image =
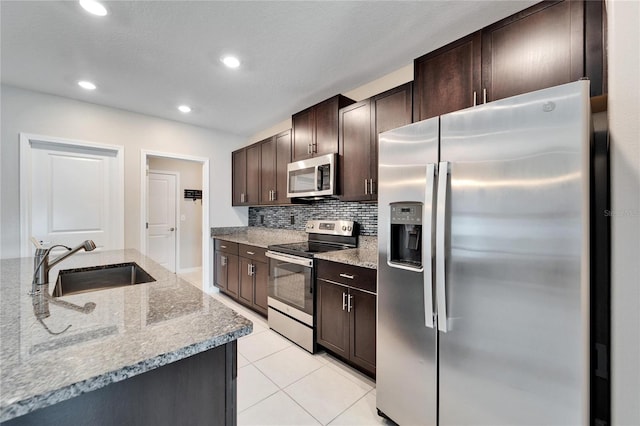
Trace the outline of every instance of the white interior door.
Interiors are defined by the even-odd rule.
[[[114,249],[121,248],[122,225],[121,220],[122,214],[119,200],[122,192],[117,152],[87,147],[32,141],[30,146],[31,164],[30,182],[31,186],[30,199],[30,234],[48,245],[63,244],[69,246],[74,246],[88,239],[93,240],[99,249]]]
[[[177,199],[176,195],[177,179],[176,174],[157,172],[148,172],[148,209],[147,216],[148,220],[147,237],[147,255],[170,271],[175,272],[176,268],[176,217]]]

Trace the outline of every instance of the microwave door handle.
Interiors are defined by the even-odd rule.
[[[323,166],[318,166],[316,167],[315,168],[315,172],[316,180],[315,178],[316,186],[316,190],[319,191],[321,190],[323,186],[322,183],[323,175],[321,171],[321,170]]]

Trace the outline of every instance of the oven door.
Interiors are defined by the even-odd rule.
[[[313,259],[304,258],[271,251],[267,251],[266,255],[269,259],[268,296],[268,305],[273,308],[306,324],[313,327],[313,263]]]

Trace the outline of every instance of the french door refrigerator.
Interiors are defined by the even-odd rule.
[[[580,81],[505,99],[419,122],[379,135],[379,170],[377,411],[402,425],[586,425],[589,420],[589,144],[590,134],[589,81]]]

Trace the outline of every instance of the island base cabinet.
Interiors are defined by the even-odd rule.
[[[2,423],[7,426],[41,425],[110,425],[228,425],[235,426],[237,422],[237,343],[234,341],[107,386]]]

